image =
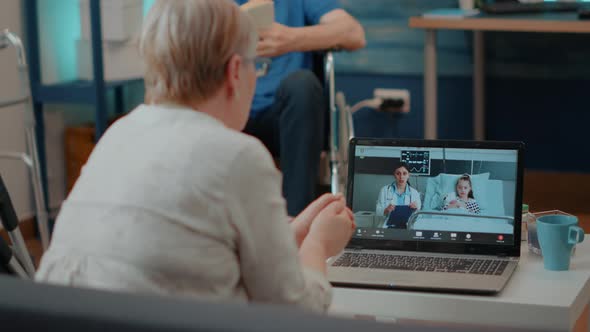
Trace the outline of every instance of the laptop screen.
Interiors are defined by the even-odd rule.
[[[376,144],[375,141],[359,139],[351,144],[349,176],[349,203],[354,213],[357,226],[353,239],[394,240],[421,242],[513,246],[521,232],[515,232],[515,223],[520,228],[520,207],[515,206],[523,200],[517,198],[519,182],[519,147],[514,145],[510,146],[452,141],[396,141]]]

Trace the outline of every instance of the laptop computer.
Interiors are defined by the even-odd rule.
[[[524,143],[518,142],[486,142],[439,140],[410,140],[355,138],[350,141],[347,192],[347,204],[357,216],[357,228],[345,251],[328,261],[328,278],[334,286],[421,290],[444,292],[491,294],[501,291],[516,268],[520,257]],[[394,171],[404,164],[409,173],[406,184],[411,188],[404,192],[419,201],[404,227],[388,228],[383,207],[392,203],[398,207],[404,206],[404,196],[389,194],[393,183],[398,183]],[[450,195],[464,204],[445,201]],[[467,183],[470,192],[468,196],[464,193]]]

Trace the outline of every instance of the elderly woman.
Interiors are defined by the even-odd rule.
[[[354,229],[353,218],[341,195],[324,195],[315,201],[290,223],[281,193],[281,176],[264,146],[257,140],[240,132],[246,123],[256,81],[255,56],[257,37],[250,19],[230,0],[158,0],[145,20],[139,49],[146,63],[145,82],[149,103],[141,105],[111,127],[96,146],[72,192],[64,203],[58,217],[51,245],[42,260],[36,279],[52,283],[112,290],[176,295],[223,300],[234,300],[294,304],[311,309],[325,310],[330,302],[330,285],[325,278],[327,258],[340,252],[350,238]]]

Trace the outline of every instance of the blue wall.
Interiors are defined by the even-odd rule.
[[[487,138],[493,140],[523,140],[527,145],[525,166],[530,169],[584,172],[590,172],[590,149],[588,145],[588,130],[590,126],[590,107],[585,103],[590,89],[590,80],[549,80],[502,78],[489,78],[487,82],[487,97],[486,130]],[[397,76],[365,74],[338,74],[337,79],[337,88],[344,92],[348,100],[357,101],[372,96],[373,87],[408,88],[412,96],[412,111],[408,114],[395,115],[380,113],[366,109],[355,114],[356,136],[417,138],[423,137],[423,82],[421,76],[401,75]],[[457,139],[468,139],[472,137],[472,80],[468,77],[441,77],[439,81],[439,94],[438,107],[439,115],[438,128],[440,138]]]

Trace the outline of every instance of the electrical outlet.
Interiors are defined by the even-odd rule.
[[[384,101],[382,111],[393,112],[409,113],[410,109],[410,94],[409,90],[405,89],[387,89],[379,88],[374,90],[374,97],[382,99]]]

